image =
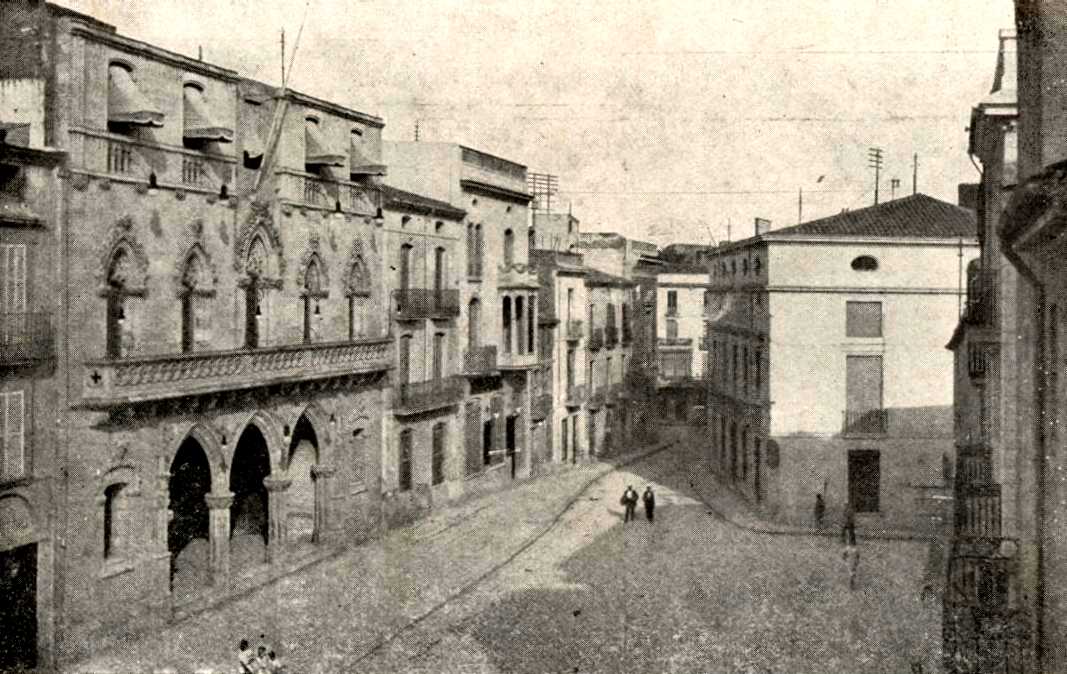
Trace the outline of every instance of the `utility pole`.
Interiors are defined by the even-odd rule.
[[[916,152],[913,156],[913,195],[917,194],[917,178],[918,160],[918,156]]]
[[[281,30],[280,42],[281,56],[281,82],[283,89],[285,86],[285,32],[283,27]]]
[[[420,123],[418,119],[416,119],[414,129],[414,142],[418,142],[420,138]]]
[[[880,174],[883,164],[883,152],[882,148],[872,147],[868,151],[869,167],[875,169],[874,200],[874,205],[879,205],[879,192]]]
[[[797,222],[799,225],[802,221],[803,201],[803,192],[802,187],[798,189],[798,217]]]
[[[901,182],[899,178],[891,178],[891,200],[895,199],[895,195],[896,191],[900,186],[900,182]]]

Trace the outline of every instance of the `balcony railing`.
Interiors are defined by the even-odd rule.
[[[968,343],[968,372],[970,377],[974,380],[980,381],[985,379],[989,372],[995,359],[996,351],[996,347],[994,344],[975,342]]]
[[[551,413],[553,405],[553,396],[549,393],[544,393],[533,398],[532,404],[531,415],[534,420],[543,420],[548,418]]]
[[[619,342],[619,337],[618,328],[612,324],[605,327],[605,342],[606,348],[614,348]]]
[[[0,366],[11,366],[36,363],[53,359],[54,347],[50,313],[0,313]]]
[[[459,291],[455,289],[399,289],[392,292],[395,311],[394,317],[398,320],[413,320],[429,318],[454,318],[460,315],[459,298]]]
[[[566,394],[567,395],[566,404],[570,406],[578,406],[582,404],[586,401],[586,387],[583,385],[571,385],[573,386],[568,386]]]
[[[225,184],[233,186],[233,169],[237,160],[231,156],[150,142],[100,130],[76,126],[70,131],[83,139],[84,157],[81,168],[91,172],[140,181],[148,181],[150,175],[155,174],[158,186],[216,192]]]
[[[160,401],[179,397],[253,388],[278,383],[317,380],[388,370],[392,365],[393,343],[389,338],[355,341],[277,346],[251,350],[217,351],[92,361],[86,363],[82,395],[82,405],[97,409],[135,402]]]
[[[590,330],[587,348],[590,350],[598,350],[604,347],[604,332],[603,328],[591,328]]]
[[[692,347],[693,343],[693,338],[689,337],[675,337],[671,338],[667,337],[662,337],[658,339],[658,343],[659,347],[677,348],[683,347],[688,348]]]
[[[957,490],[955,501],[955,533],[958,538],[979,539],[999,539],[1001,535],[1001,486],[997,484],[977,485]]]
[[[369,215],[374,215],[381,204],[380,192],[368,186],[343,180],[331,180],[309,173],[286,169],[277,171],[279,182],[279,197],[289,202],[320,209],[334,210],[340,207],[341,211]]]
[[[488,346],[483,346],[468,350],[464,355],[464,368],[463,373],[468,376],[488,376],[494,374],[498,371],[497,356],[497,346],[492,345]]]
[[[583,321],[575,319],[567,320],[566,329],[566,336],[569,341],[576,341],[582,338],[584,330]]]
[[[397,403],[393,412],[400,414],[412,414],[457,404],[464,396],[464,386],[462,380],[453,376],[420,382],[400,384],[398,388]]]
[[[875,409],[871,410],[846,410],[844,414],[843,433],[850,434],[877,435],[885,435],[888,430],[888,414],[886,409]]]
[[[516,349],[512,349],[510,352],[506,351],[502,352],[499,357],[498,366],[501,369],[528,369],[536,367],[540,365],[539,354],[536,352],[526,351],[519,353]]]

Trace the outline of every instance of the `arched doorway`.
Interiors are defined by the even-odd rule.
[[[312,470],[317,463],[319,443],[317,435],[306,414],[300,417],[292,433],[287,460],[287,477],[291,482],[286,494],[286,524],[288,541],[295,543],[307,543],[316,539],[316,530],[315,506],[316,492]]]
[[[265,562],[268,539],[268,493],[262,481],[271,473],[267,443],[262,433],[255,425],[250,425],[243,432],[237,444],[230,471],[230,491],[234,494],[230,517],[231,568],[235,571]]]
[[[208,459],[200,443],[194,437],[189,437],[181,444],[171,465],[169,481],[169,508],[172,514],[168,526],[168,550],[170,554],[170,580],[172,592],[179,596],[194,592],[210,583],[210,572],[209,512],[205,497],[211,490],[211,477]]]

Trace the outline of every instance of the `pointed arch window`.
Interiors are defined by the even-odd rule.
[[[504,233],[504,264],[509,267],[514,264],[514,253],[515,239],[513,230],[507,229]]]
[[[321,263],[317,256],[311,258],[307,266],[304,277],[304,287],[302,295],[303,309],[303,343],[311,343],[320,339],[320,328],[322,320],[320,301],[326,298],[327,294],[324,285]]]
[[[134,308],[130,298],[138,294],[129,287],[133,263],[130,253],[124,248],[119,248],[114,254],[109,265],[107,276],[107,286],[105,291],[106,303],[106,356],[110,359],[117,359],[129,355],[134,350],[133,315]]]
[[[182,274],[179,292],[181,304],[181,351],[185,353],[206,349],[210,343],[209,327],[210,323],[210,312],[207,305],[208,301],[214,294],[206,262],[202,255],[195,251],[187,257]]]
[[[121,559],[127,555],[127,549],[131,534],[130,527],[131,510],[128,501],[128,489],[126,484],[111,484],[104,492],[104,512],[103,555],[105,559]]]
[[[349,339],[353,340],[369,336],[368,324],[369,324],[368,304],[371,293],[369,279],[363,259],[358,256],[353,262],[349,271],[348,286],[348,313]]]

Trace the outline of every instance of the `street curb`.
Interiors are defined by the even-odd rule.
[[[394,642],[407,632],[435,614],[449,604],[467,595],[542,539],[558,524],[566,513],[579,501],[584,493],[594,484],[609,474],[643,459],[676,446],[677,441],[672,440],[621,458],[616,461],[595,472],[590,479],[582,483],[545,527],[524,542],[516,550],[501,561],[422,614],[388,636],[381,639],[362,655],[350,662],[354,665],[363,662]]]
[[[737,528],[754,533],[777,536],[791,536],[800,537],[804,536],[821,537],[834,539],[839,537],[839,533],[832,528],[822,530],[813,528],[793,527],[789,529],[776,527],[771,523],[761,520],[759,525],[753,525],[739,521],[732,516],[725,514],[722,509],[710,503],[704,495],[697,491],[697,497],[719,519]],[[858,528],[856,533],[864,539],[873,540],[933,543],[940,540],[937,536],[900,533],[884,533],[866,532]],[[711,478],[717,486],[732,489],[715,476]]]

